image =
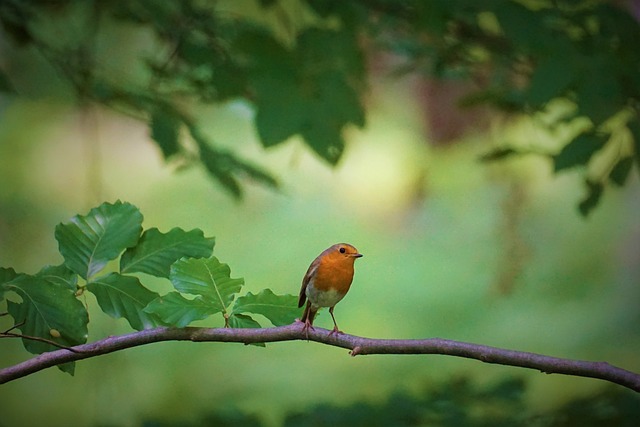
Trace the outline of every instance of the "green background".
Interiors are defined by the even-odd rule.
[[[602,361],[640,372],[640,225],[640,184],[636,168],[623,188],[609,190],[587,220],[578,213],[575,203],[584,189],[580,171],[554,175],[551,160],[531,155],[488,165],[477,160],[498,141],[537,142],[556,148],[559,142],[533,119],[508,120],[492,115],[489,126],[444,145],[435,145],[411,80],[378,76],[369,83],[366,128],[346,130],[347,149],[338,166],[332,169],[297,138],[265,151],[257,139],[251,107],[240,101],[200,108],[195,114],[213,140],[273,170],[282,183],[279,191],[249,184],[243,201],[232,200],[200,167],[178,172],[165,164],[144,123],[98,107],[77,108],[63,90],[55,97],[0,102],[0,265],[28,273],[62,262],[53,233],[56,225],[105,201],[123,200],[138,206],[144,215],[144,227],[199,229],[216,238],[215,256],[232,267],[232,276],[245,278],[245,290],[255,293],[267,287],[280,294],[297,294],[308,264],[325,248],[337,242],[350,242],[361,252],[352,289],[334,312],[344,332],[375,338],[445,338],[575,359]],[[253,414],[268,425],[280,425],[289,414],[327,403],[345,407],[358,402],[381,404],[394,392],[415,395],[466,376],[480,386],[491,386],[506,377],[523,377],[527,388],[523,397],[528,412],[545,414],[576,398],[590,396],[608,386],[599,380],[552,375],[444,356],[349,356],[346,350],[305,342],[270,343],[266,348],[220,343],[159,343],[78,362],[74,378],[53,368],[0,386],[0,426],[51,425],[139,426],[146,420],[195,422],[210,412]],[[81,300],[90,307],[89,341],[131,331],[125,320],[113,320],[101,312],[88,292]],[[1,340],[0,366],[5,367],[30,358],[18,340]],[[51,76],[25,59],[24,70],[37,85],[48,86]],[[154,291],[169,291],[168,283],[140,275]],[[324,311],[316,325],[331,328],[331,319]],[[221,315],[197,324],[221,327]],[[12,326],[0,318],[2,328]]]
[[[346,332],[370,337],[409,338],[441,337],[577,359],[604,360],[630,370],[639,370],[638,300],[638,180],[636,175],[625,188],[608,193],[600,207],[586,220],[577,214],[573,197],[581,188],[577,174],[552,175],[548,162],[534,157],[503,165],[485,165],[476,161],[491,136],[471,137],[450,147],[430,149],[409,99],[411,84],[394,83],[373,93],[374,107],[365,131],[351,131],[347,155],[335,170],[328,168],[295,141],[264,154],[255,143],[245,145],[247,154],[266,159],[284,182],[280,193],[251,186],[244,202],[237,203],[218,190],[200,169],[176,174],[164,165],[140,124],[99,111],[82,112],[44,102],[20,102],[5,110],[1,134],[2,264],[33,274],[44,264],[61,263],[53,235],[54,225],[91,208],[95,194],[87,189],[87,144],[100,151],[101,198],[127,200],[142,209],[145,227],[199,229],[216,236],[215,255],[232,267],[232,277],[245,277],[245,290],[256,292],[268,286],[278,293],[297,293],[308,264],[322,249],[338,241],[352,242],[365,256],[357,262],[353,288],[336,309],[337,320]],[[417,392],[427,385],[468,375],[481,384],[494,382],[504,374],[526,377],[528,404],[542,411],[574,397],[587,395],[605,385],[597,380],[548,375],[442,356],[371,356],[351,358],[346,351],[303,341],[257,347],[228,344],[160,343],[79,362],[74,378],[53,368],[2,386],[0,403],[3,425],[69,425],[136,425],[149,418],[188,420],[210,411],[234,407],[278,425],[286,413],[324,402],[346,405],[358,401],[380,401],[393,391]],[[246,108],[238,103],[205,112],[224,124],[208,130],[229,143],[255,139]],[[92,296],[85,294],[90,313],[90,340],[130,331],[125,321],[111,319],[99,311]],[[1,366],[13,364],[29,357],[17,340],[2,340]],[[503,131],[527,135],[527,123],[509,126]],[[422,179],[423,198],[411,193],[417,179]],[[330,317],[323,312],[317,325],[330,328]],[[221,316],[205,324],[221,326]]]

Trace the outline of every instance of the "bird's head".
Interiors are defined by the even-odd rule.
[[[362,257],[363,255],[359,253],[357,249],[353,246],[349,244],[345,243],[340,243],[332,246],[327,250],[327,255],[337,261],[340,260],[348,260],[352,262],[356,259]]]

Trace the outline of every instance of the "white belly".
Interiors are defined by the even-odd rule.
[[[332,289],[328,291],[319,291],[314,287],[312,283],[309,283],[306,289],[306,295],[308,299],[314,306],[321,307],[333,307],[343,298],[345,294],[340,293]]]

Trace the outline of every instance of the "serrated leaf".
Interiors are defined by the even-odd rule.
[[[77,290],[77,281],[78,277],[77,274],[70,270],[63,264],[56,266],[46,266],[37,273],[37,276],[65,287],[69,289],[70,291],[75,293]]]
[[[166,295],[157,298],[149,303],[144,310],[147,313],[153,314],[159,317],[165,324],[177,327],[184,327],[196,320],[203,320],[218,311],[212,310],[211,304],[204,300],[200,295],[191,300],[184,298],[179,292],[171,292]]]
[[[298,297],[291,295],[276,295],[269,289],[265,289],[257,294],[247,293],[247,295],[238,298],[234,305],[232,313],[236,314],[249,312],[262,315],[271,321],[275,326],[281,326],[293,323],[300,314],[298,306]]]
[[[72,346],[85,343],[87,339],[87,332],[88,315],[84,306],[75,296],[68,286],[57,281],[51,281],[44,277],[25,275],[21,275],[12,281],[4,284],[5,289],[15,293],[21,298],[22,302],[7,301],[8,312],[13,318],[16,324],[24,323],[18,327],[24,335],[44,338],[58,343],[65,346]],[[38,354],[59,348],[47,343],[27,339],[23,339],[24,348],[31,353]]]
[[[580,165],[584,165],[588,163],[592,155],[601,148],[602,148],[606,140],[603,136],[592,133],[584,133],[579,135],[566,145],[558,154],[553,157],[554,163],[554,172]]]
[[[55,236],[59,244],[59,249],[65,260],[66,266],[86,279],[90,278],[98,272],[111,260],[115,259],[128,247],[135,245],[142,230],[142,215],[136,206],[118,201],[113,204],[105,203],[93,209],[86,216],[76,215],[67,223],[61,223],[56,227]]]
[[[633,163],[633,157],[629,156],[622,159],[620,159],[612,170],[609,177],[612,182],[618,186],[623,186],[627,179],[631,170]]]
[[[151,328],[162,325],[161,321],[156,315],[144,312],[144,308],[152,301],[159,297],[159,294],[151,291],[144,287],[136,277],[132,276],[126,276],[115,273],[112,273],[96,279],[87,284],[86,288],[94,294],[102,311],[115,318],[125,318],[129,323],[133,329],[140,330]]]
[[[164,235],[156,228],[151,228],[143,233],[136,246],[128,248],[121,257],[120,264],[121,273],[143,272],[158,277],[169,277],[170,268],[173,263],[182,257],[202,258],[211,256],[215,242],[214,238],[205,238],[202,230],[196,229],[187,232],[179,228],[174,228]]]
[[[8,268],[0,267],[0,301],[2,301],[5,288],[3,284],[11,281],[17,277],[18,275],[13,268]]]
[[[230,277],[230,267],[226,264],[220,263],[218,259],[213,256],[207,259],[182,258],[171,266],[170,279],[176,289],[183,293],[197,295],[201,295],[206,301],[212,303],[213,313],[225,311],[227,306],[232,302],[235,295],[241,288],[244,283],[244,279],[240,278],[234,279]]]

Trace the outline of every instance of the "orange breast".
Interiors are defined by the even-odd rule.
[[[353,279],[354,272],[353,261],[342,259],[337,261],[331,260],[324,260],[318,267],[313,282],[313,286],[320,291],[334,290],[345,295],[349,289]]]

